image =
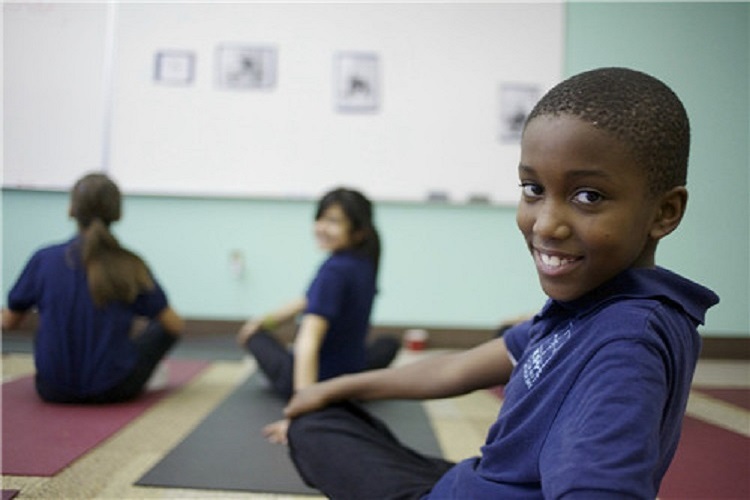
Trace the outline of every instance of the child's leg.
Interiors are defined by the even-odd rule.
[[[293,357],[287,348],[283,345],[272,335],[265,331],[261,330],[250,337],[245,346],[255,358],[261,371],[266,375],[275,391],[283,397],[288,399],[293,394]]]
[[[299,473],[306,483],[331,498],[348,498],[381,500],[398,498],[407,499],[418,499],[430,490],[442,475],[455,464],[442,459],[427,457],[412,450],[400,443],[383,423],[353,403],[344,403],[296,418],[291,423],[288,434],[290,455]]]
[[[134,339],[134,343],[139,354],[138,362],[129,376],[118,385],[104,393],[90,399],[92,403],[111,403],[132,399],[142,392],[146,384],[159,363],[180,338],[166,331],[159,322],[154,320],[149,323],[143,332]]]
[[[79,398],[71,397],[70,394],[58,391],[53,388],[47,386],[37,373],[35,376],[35,385],[37,393],[42,400],[49,403],[73,404],[80,403],[85,403],[86,401]]]
[[[396,356],[401,346],[399,339],[391,336],[384,336],[376,338],[367,348],[367,370],[384,368],[390,365],[393,360]]]

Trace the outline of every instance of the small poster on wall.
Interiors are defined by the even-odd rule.
[[[221,88],[236,89],[269,89],[274,87],[276,83],[277,51],[275,47],[232,44],[222,44],[217,49],[216,61],[217,83]]]
[[[503,143],[516,143],[520,142],[521,136],[526,118],[533,108],[535,104],[541,96],[540,86],[533,84],[509,83],[502,83],[499,87],[499,140]]]
[[[159,83],[170,85],[188,85],[192,82],[194,77],[195,57],[194,53],[189,51],[160,51],[155,54],[154,75],[154,80]]]
[[[336,109],[343,112],[364,112],[375,111],[379,108],[380,102],[379,61],[377,54],[357,52],[341,52],[334,55],[334,95]]]

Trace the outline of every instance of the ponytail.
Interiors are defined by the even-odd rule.
[[[361,254],[370,259],[374,266],[377,275],[379,268],[381,250],[381,246],[379,234],[376,228],[372,225],[364,228],[362,241],[358,244],[356,248]]]
[[[120,301],[132,304],[140,293],[154,288],[154,283],[146,264],[138,255],[122,247],[109,229],[109,224],[120,218],[120,192],[116,185],[108,178],[102,174],[89,174],[77,182],[72,192],[71,215],[77,220],[81,237],[81,259],[85,268],[90,293],[95,304],[101,307],[111,302]]]
[[[147,267],[141,258],[132,252],[122,247],[103,222],[99,219],[95,219],[83,233],[82,258],[86,271],[89,289],[94,303],[98,306],[103,306],[111,302],[118,301],[133,303],[140,292],[154,288],[154,284]]]

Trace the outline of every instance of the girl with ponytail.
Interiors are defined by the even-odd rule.
[[[78,234],[70,241],[41,249],[32,256],[8,296],[7,309],[2,310],[3,329],[17,328],[29,311],[36,307],[40,320],[34,343],[37,392],[43,400],[56,403],[108,403],[129,400],[141,393],[158,364],[179,338],[183,321],[169,305],[165,294],[141,257],[121,246],[109,227],[121,218],[121,194],[115,183],[105,175],[93,172],[77,181],[71,192],[70,216],[77,221]],[[150,321],[144,331],[135,336],[130,336],[135,317],[145,317]]]

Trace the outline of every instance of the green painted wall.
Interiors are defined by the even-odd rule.
[[[746,336],[750,330],[748,313],[750,272],[749,155],[750,73],[749,4],[576,3],[568,5],[567,24],[566,75],[602,65],[626,65],[652,73],[668,82],[683,99],[693,122],[693,145],[689,181],[690,197],[688,213],[682,227],[661,246],[657,262],[716,289],[723,302],[709,313],[706,335]],[[124,218],[114,229],[123,243],[143,254],[165,286],[175,306],[185,317],[235,319],[262,312],[302,292],[322,257],[312,240],[312,202],[130,196],[125,199]],[[517,231],[512,208],[383,203],[377,205],[377,219],[385,247],[374,321],[381,324],[488,328],[505,317],[537,309],[543,301],[531,262]],[[67,218],[66,193],[6,190],[2,192],[2,290],[4,296],[34,248],[71,236],[75,227]],[[247,263],[244,275],[238,278],[230,271],[229,258],[232,250],[241,250]]]
[[[145,257],[163,283],[176,307],[188,317],[235,318],[262,312],[302,293],[324,255],[317,250],[312,236],[313,202],[143,197],[128,197],[124,204],[124,219],[113,227],[119,239]],[[492,326],[506,316],[535,309],[543,301],[530,260],[515,227],[513,208],[429,206],[421,204],[380,204],[376,213],[384,248],[379,294],[375,317],[377,323],[485,327]],[[72,235],[76,226],[66,216],[68,197],[65,193],[7,191],[3,192],[4,290],[9,287],[33,248]],[[230,253],[236,249],[244,253],[246,265],[245,275],[238,279],[229,268]]]
[[[692,123],[692,143],[688,182],[690,195],[686,217],[681,227],[662,244],[656,261],[712,288],[721,296],[721,303],[709,312],[706,331],[748,335],[749,330],[750,236],[749,192],[750,150],[750,39],[748,35],[750,20],[750,3],[572,3],[568,7],[565,73],[572,74],[594,67],[608,65],[630,66],[651,73],[668,83],[683,100]]]

